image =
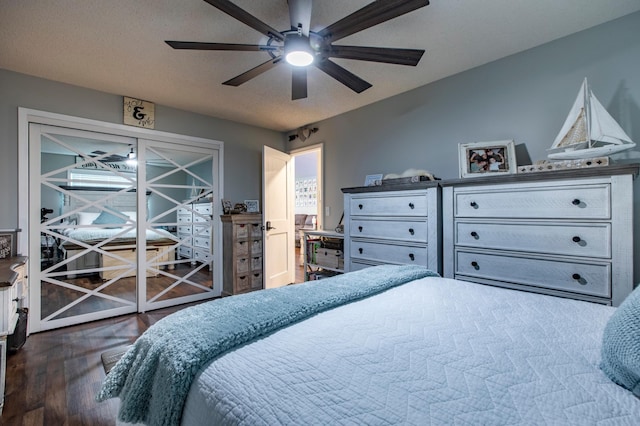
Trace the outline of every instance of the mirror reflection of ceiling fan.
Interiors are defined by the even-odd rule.
[[[307,98],[307,67],[313,65],[357,93],[361,93],[372,85],[329,59],[337,58],[416,66],[425,50],[356,46],[334,45],[333,43],[348,36],[430,4],[428,0],[378,0],[369,4],[340,20],[319,31],[310,31],[312,0],[288,0],[291,28],[284,31],[278,31],[247,12],[228,0],[204,0],[210,4],[268,37],[268,41],[261,45],[174,41],[165,42],[175,49],[234,51],[265,51],[271,56],[269,60],[223,83],[225,85],[238,86],[281,64],[285,61],[292,65],[292,100]]]
[[[124,162],[128,161],[135,160],[136,156],[134,149],[131,146],[129,152],[125,155],[120,155],[115,153],[103,156],[108,153],[104,152],[106,151],[96,150],[93,151],[88,155],[93,158],[105,156],[99,160],[104,163],[111,163]]]

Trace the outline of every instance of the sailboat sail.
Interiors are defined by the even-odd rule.
[[[584,145],[589,141],[588,136],[586,116],[583,108],[581,108],[579,115],[564,136],[558,141],[557,145],[553,145],[562,148],[572,147],[576,148],[577,145]]]
[[[550,150],[549,158],[558,160],[590,158],[608,155],[635,147],[635,144],[601,104],[591,91],[585,78],[577,97],[561,130],[557,136]]]
[[[633,143],[630,138],[614,119],[609,114],[595,96],[592,96],[590,102],[592,122],[591,127],[591,138],[592,140],[615,144]]]
[[[585,105],[587,101],[586,92],[587,94],[586,79],[578,94],[561,130],[558,134],[551,148],[552,150],[556,148],[569,148],[574,145],[583,145],[589,141],[588,126]],[[572,147],[576,149],[577,146]]]

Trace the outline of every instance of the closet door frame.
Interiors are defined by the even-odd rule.
[[[212,225],[215,238],[213,244],[213,261],[214,269],[213,274],[214,290],[209,297],[219,296],[222,288],[222,224],[220,220],[221,210],[220,200],[224,197],[224,166],[224,143],[220,141],[122,125],[118,124],[83,118],[20,107],[18,107],[18,228],[22,231],[18,234],[17,243],[17,249],[19,253],[29,253],[29,242],[34,239],[30,236],[29,221],[30,214],[29,195],[30,176],[29,161],[29,127],[31,123],[91,131],[119,136],[124,136],[182,145],[212,149],[217,151],[217,163],[213,165],[216,172],[214,186],[214,201],[213,206]],[[36,262],[30,262],[28,276],[38,277],[40,265]],[[30,292],[26,306],[34,306],[37,302],[35,292]],[[36,321],[29,321],[29,332],[35,332],[39,331]]]

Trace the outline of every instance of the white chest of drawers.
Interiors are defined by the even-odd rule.
[[[422,265],[441,273],[440,243],[441,239],[440,204],[440,189],[436,182],[418,182],[411,184],[348,188],[342,189],[344,195],[345,271],[353,271],[378,264],[417,264]]]
[[[450,181],[443,184],[443,242],[444,276],[470,281],[584,300],[618,306],[633,289],[633,178],[637,171],[637,166],[619,166],[610,168],[539,173],[535,175],[518,175],[507,178],[487,178]]]
[[[178,256],[181,258],[189,259],[203,263],[211,262],[212,239],[211,226],[211,220],[213,212],[213,207],[211,202],[205,202],[201,203],[193,203],[189,204],[188,208],[182,207],[177,210],[177,236],[186,243],[178,247]]]

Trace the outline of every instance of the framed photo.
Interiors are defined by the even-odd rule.
[[[0,234],[0,259],[8,258],[12,256],[13,240],[13,234]]]
[[[382,184],[382,179],[383,175],[381,174],[376,174],[372,175],[366,175],[364,186],[377,186]]]
[[[517,172],[515,150],[515,145],[513,140],[481,142],[463,144],[459,144],[459,170],[461,178],[513,174]]]
[[[221,200],[222,204],[223,214],[230,214],[231,211],[233,206],[232,207],[232,202],[229,200],[223,199]]]
[[[259,201],[257,200],[244,200],[244,204],[245,204],[247,208],[246,212],[249,213],[259,213]]]

